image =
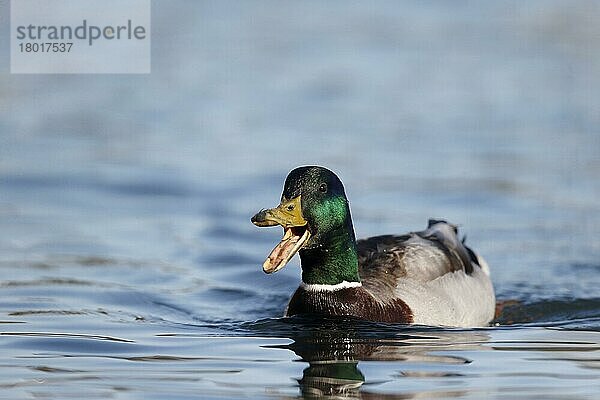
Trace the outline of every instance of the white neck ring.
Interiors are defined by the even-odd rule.
[[[342,282],[334,285],[324,284],[308,284],[304,282],[300,282],[300,287],[305,290],[314,292],[323,291],[335,291],[344,289],[362,287],[362,282],[354,282],[342,281]]]

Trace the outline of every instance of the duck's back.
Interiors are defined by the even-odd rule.
[[[458,239],[456,227],[443,221],[430,220],[428,228],[423,231],[400,236],[387,235],[374,237],[358,241],[359,271],[364,288],[384,303],[396,298],[402,299],[412,311],[414,323],[428,325],[471,326],[479,326],[488,324],[494,316],[495,298],[486,263]]]

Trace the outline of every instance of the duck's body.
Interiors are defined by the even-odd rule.
[[[430,221],[429,229],[401,236],[384,235],[357,241],[360,282],[343,282],[337,285],[301,284],[294,294],[285,315],[313,313],[332,315],[350,315],[364,319],[385,322],[413,323],[426,325],[479,326],[487,324],[494,317],[495,299],[487,265],[458,239],[454,227],[442,221]]]
[[[488,324],[494,316],[495,298],[487,264],[459,240],[456,227],[443,221],[430,220],[427,230],[399,236],[387,235],[355,241],[349,208],[341,182],[332,172],[321,167],[301,167],[291,172],[286,181],[281,205],[276,209],[261,211],[252,220],[258,226],[283,225],[286,233],[283,240],[273,251],[263,267],[269,274],[283,267],[295,252],[299,251],[302,263],[302,282],[292,297],[285,315],[314,314],[337,316],[350,316],[372,321],[454,326],[480,326]]]

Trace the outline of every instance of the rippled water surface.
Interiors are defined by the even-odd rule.
[[[600,2],[549,1],[371,3],[341,2],[153,2],[152,75],[0,75],[0,398],[115,398],[119,399],[292,398],[326,395],[353,398],[598,398],[600,391],[600,58]],[[286,173],[300,164],[321,164],[336,170],[346,184],[358,237],[422,229],[430,216],[455,222],[490,265],[498,298],[505,306],[492,327],[466,330],[372,324],[355,321],[279,318],[300,277],[297,259],[275,276],[265,276],[259,266],[280,236],[279,230],[257,230],[248,220],[260,208],[276,205]],[[0,23],[7,24],[6,1],[0,1]],[[7,40],[1,40],[0,50],[7,55]]]

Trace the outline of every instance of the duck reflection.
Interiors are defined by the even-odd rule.
[[[359,390],[365,381],[365,377],[358,368],[358,362],[331,361],[333,362],[313,362],[304,370],[302,379],[298,380],[302,394],[306,397],[319,397],[326,396],[348,398],[360,398],[359,394]]]
[[[429,330],[413,331],[407,334],[396,334],[376,335],[335,329],[312,332],[297,336],[291,344],[283,347],[292,351],[309,364],[298,381],[302,397],[307,398],[323,397],[334,398],[365,399],[381,398],[386,399],[403,399],[419,397],[424,393],[407,393],[388,394],[372,392],[363,387],[367,379],[359,368],[360,361],[388,361],[450,365],[455,364],[467,364],[471,362],[468,358],[458,356],[433,354],[438,352],[476,349],[489,340],[489,336],[482,332]],[[369,383],[374,385],[384,383],[402,377],[426,375],[412,371],[399,371],[395,364],[389,380]],[[442,395],[446,397],[460,397],[466,393],[458,390],[449,392],[435,392],[435,395]],[[457,376],[456,372],[441,373],[437,371],[435,377]]]

